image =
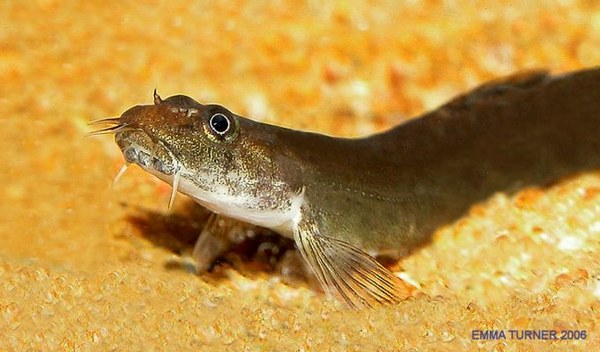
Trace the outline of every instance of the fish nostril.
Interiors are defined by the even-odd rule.
[[[123,153],[124,157],[127,162],[129,162],[133,163],[137,161],[137,150],[134,148],[127,148]]]

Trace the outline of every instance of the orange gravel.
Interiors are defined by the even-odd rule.
[[[189,273],[186,255],[206,216],[181,195],[171,213],[166,208],[170,188],[134,167],[114,189],[110,184],[123,159],[111,137],[85,138],[88,120],[117,115],[134,104],[151,102],[152,88],[166,96],[183,92],[201,101],[217,102],[257,120],[337,135],[357,136],[385,129],[431,108],[487,79],[530,68],[549,68],[557,73],[600,64],[600,2],[571,0],[537,6],[535,2],[411,1],[309,1],[305,2],[257,1],[153,1],[145,2],[44,0],[35,2],[5,1],[0,4],[0,144],[5,166],[1,169],[0,254],[0,351],[112,350],[283,351],[551,351],[600,351],[600,174],[589,174],[565,180],[547,189],[529,189],[512,196],[500,194],[473,208],[468,216],[436,232],[433,242],[394,266],[420,285],[419,294],[397,306],[356,312],[343,309],[302,280],[291,285],[262,261],[234,255],[214,273],[197,277]],[[472,330],[585,330],[586,339],[557,341],[473,340]]]

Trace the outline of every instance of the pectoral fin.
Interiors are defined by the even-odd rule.
[[[240,242],[247,237],[247,231],[249,226],[235,220],[213,213],[208,219],[200,235],[195,244],[192,255],[196,262],[196,270],[199,274],[210,270],[215,261],[226,253],[236,244]]]
[[[322,235],[315,224],[301,223],[294,232],[294,237],[300,251],[309,264],[324,288],[329,292],[345,302],[353,308],[368,307],[384,304],[392,304],[397,303],[409,297],[414,288],[401,280],[380,264],[372,257],[363,251],[343,241],[330,237]]]

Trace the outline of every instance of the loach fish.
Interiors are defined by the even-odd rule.
[[[470,206],[497,192],[513,192],[525,186],[541,185],[571,174],[600,168],[600,67],[571,73],[553,76],[544,71],[533,71],[486,83],[434,110],[384,132],[361,138],[339,138],[260,123],[238,115],[219,105],[204,105],[182,94],[163,99],[154,91],[154,104],[133,106],[118,118],[98,120],[111,126],[96,133],[113,133],[127,163],[133,163],[173,186],[171,203],[178,190],[218,215],[271,229],[295,242],[301,254],[325,289],[352,307],[359,307],[398,302],[408,297],[413,289],[374,259],[376,255],[395,257],[427,240],[435,229],[464,215]],[[206,261],[201,254],[214,258],[210,251],[223,251],[226,244],[215,235],[205,234],[199,237],[194,252],[198,262]]]

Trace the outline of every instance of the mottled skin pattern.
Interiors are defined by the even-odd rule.
[[[154,105],[135,106],[115,120],[116,140],[126,156],[141,148],[160,162],[157,168],[175,172],[186,182],[178,189],[214,211],[240,220],[267,227],[296,240],[302,254],[325,287],[352,306],[372,305],[383,302],[398,302],[411,291],[365,253],[396,255],[428,239],[433,230],[458,218],[473,204],[498,191],[512,191],[528,185],[540,185],[572,173],[600,167],[600,70],[594,69],[555,77],[539,72],[514,76],[484,85],[450,102],[438,109],[380,134],[358,139],[337,138],[259,123],[234,114],[219,105],[201,105],[187,96],[176,96],[163,100],[156,95]],[[222,135],[212,130],[210,119],[217,113],[227,117],[229,129]],[[155,162],[144,169],[172,184],[173,177],[157,170]],[[144,164],[131,156],[129,162]],[[266,214],[267,221],[256,214]]]

